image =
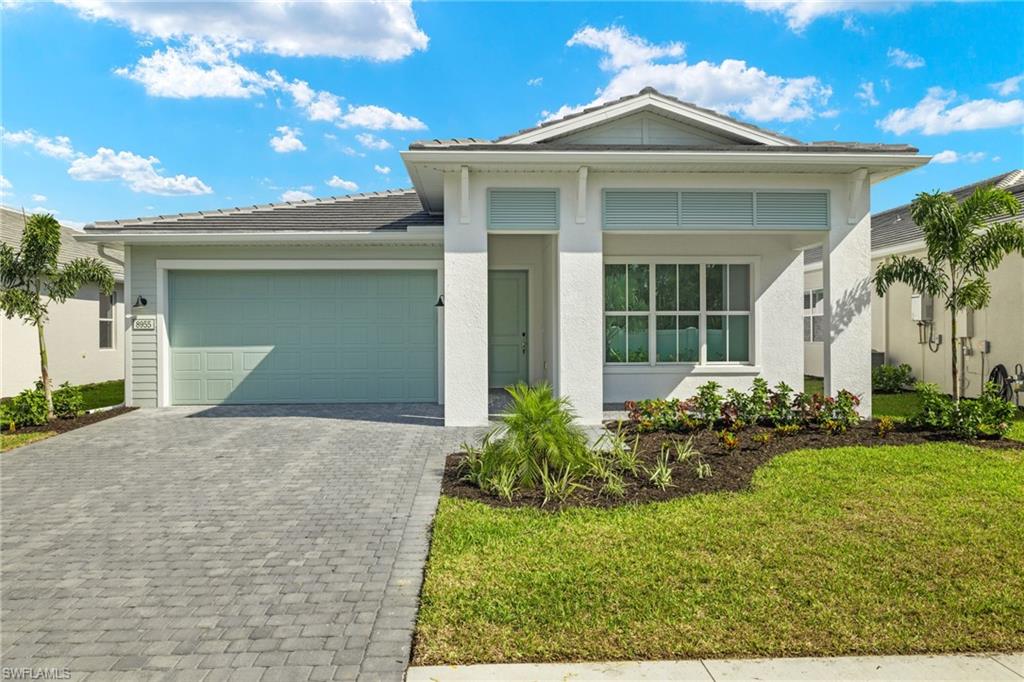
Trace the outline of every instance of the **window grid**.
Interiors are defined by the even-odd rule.
[[[99,311],[98,315],[99,329],[99,349],[114,349],[114,320],[116,305],[116,292],[106,295],[101,292],[99,294]]]
[[[605,335],[608,331],[608,318],[623,318],[623,343],[625,359],[621,361],[609,361],[607,355],[607,340],[606,338],[605,362],[612,364],[630,364],[634,365],[649,364],[651,360],[651,348],[650,322],[651,314],[651,288],[653,284],[652,275],[654,268],[648,263],[631,262],[618,264],[605,264],[605,273],[609,265],[622,267],[624,272],[623,279],[623,310],[609,310],[606,300],[605,305]],[[647,267],[648,274],[647,308],[643,310],[633,310],[630,305],[631,282],[630,269],[636,266]],[[647,337],[647,360],[631,360],[630,328],[632,319],[643,319],[648,323]],[[605,288],[605,297],[608,290]]]
[[[824,297],[823,288],[805,289],[803,310],[804,316],[804,342],[824,342],[823,320],[824,310]]]

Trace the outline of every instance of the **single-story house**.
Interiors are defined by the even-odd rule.
[[[907,285],[897,284],[883,298],[871,293],[872,348],[878,358],[889,364],[909,364],[916,379],[936,383],[947,393],[952,392],[949,350],[950,317],[941,302],[918,296]],[[958,332],[965,341],[962,377],[962,395],[976,396],[983,387],[993,367],[1001,363],[1012,373],[1017,364],[1024,363],[1024,256],[1016,253],[1008,256],[989,276],[992,292],[991,304],[984,310],[965,312],[958,321]],[[824,272],[820,247],[805,252],[804,331],[805,370],[812,376],[824,376]],[[926,256],[922,232],[910,216],[910,203],[873,215],[871,219],[871,272],[890,255]],[[1017,169],[949,191],[961,202],[981,186],[995,186],[1009,191],[1024,205],[1024,170]]]
[[[123,254],[118,246],[77,242],[75,236],[78,231],[62,226],[60,264],[81,257],[95,257],[106,263],[113,273],[117,283],[113,294],[103,295],[95,285],[86,285],[72,298],[63,303],[49,305],[49,320],[44,326],[50,374],[55,386],[66,381],[76,385],[124,378],[125,356],[123,352],[124,288]],[[27,388],[32,388],[41,375],[37,329],[17,318],[9,319],[0,314],[0,397],[10,397]],[[26,217],[22,211],[0,206],[0,241],[18,250]]]
[[[401,154],[414,187],[404,190],[107,222],[87,226],[85,240],[125,248],[128,299],[143,298],[146,304],[132,309],[126,342],[128,402],[141,406],[225,403],[423,401],[442,402],[447,425],[480,425],[488,422],[489,390],[517,381],[547,382],[573,403],[583,423],[600,422],[604,404],[636,398],[688,395],[708,380],[743,389],[757,376],[800,386],[804,373],[802,334],[803,250],[823,243],[827,326],[832,330],[825,349],[826,387],[864,394],[863,411],[870,412],[870,186],[928,162],[911,146],[831,142],[805,143],[647,89],[492,141],[469,138],[415,142]]]

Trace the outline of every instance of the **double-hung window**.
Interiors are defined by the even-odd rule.
[[[99,294],[99,349],[114,349],[114,313],[116,306],[116,294],[112,292],[108,295],[101,292]]]
[[[803,303],[804,317],[804,342],[824,342],[824,327],[823,306],[824,294],[822,288],[805,290]]]
[[[633,262],[605,264],[605,363],[625,365],[747,363],[752,361],[752,338],[751,265],[746,263],[672,263]]]

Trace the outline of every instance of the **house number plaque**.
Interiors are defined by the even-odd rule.
[[[152,317],[137,317],[133,319],[132,329],[139,331],[151,331],[155,330],[155,319]]]

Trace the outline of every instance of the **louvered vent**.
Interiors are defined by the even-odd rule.
[[[604,193],[604,227],[610,229],[635,229],[677,227],[679,223],[679,191],[631,191],[609,190]]]
[[[559,194],[557,189],[491,189],[488,193],[488,228],[493,229],[528,230],[532,229],[543,230],[559,229]]]
[[[756,218],[758,227],[827,228],[829,220],[827,192],[758,192]]]

